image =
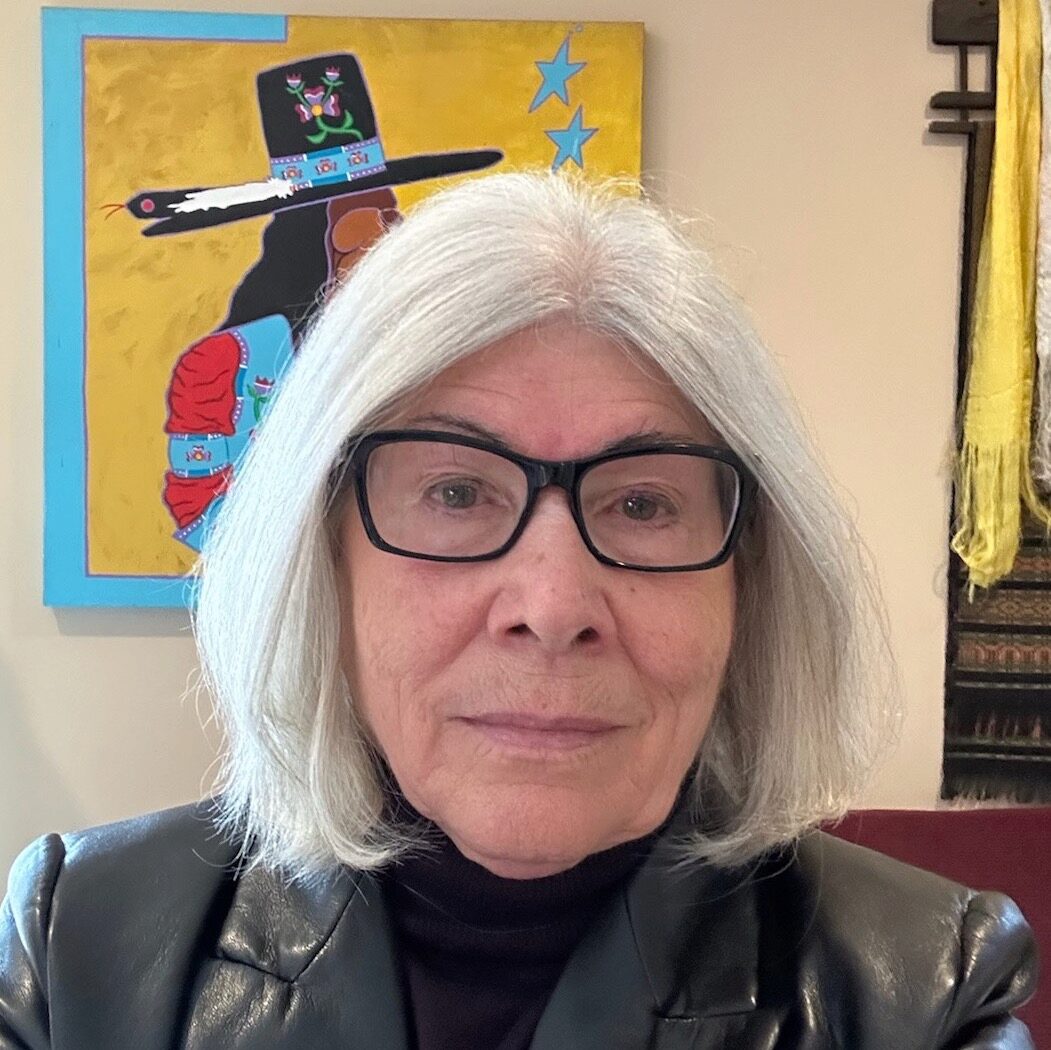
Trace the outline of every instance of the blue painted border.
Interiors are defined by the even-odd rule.
[[[87,566],[85,373],[85,266],[83,178],[83,41],[95,37],[283,42],[288,38],[286,16],[44,7],[42,11],[44,158],[44,449],[45,471],[44,545],[44,604],[50,606],[124,606],[175,607],[188,605],[189,581],[181,576],[92,576]]]

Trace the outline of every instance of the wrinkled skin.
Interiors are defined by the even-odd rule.
[[[702,572],[644,573],[602,565],[586,549],[561,489],[541,491],[533,517],[515,546],[497,560],[468,564],[432,563],[379,551],[367,540],[354,499],[348,499],[340,529],[345,669],[361,715],[409,801],[444,830],[463,854],[501,877],[533,878],[566,870],[593,852],[645,835],[663,822],[709,724],[729,654],[736,605],[732,561]],[[451,425],[420,421],[430,413],[455,414],[495,430],[516,451],[546,459],[581,458],[638,429],[666,431],[680,440],[710,442],[714,436],[698,413],[654,366],[642,371],[614,342],[564,321],[552,321],[504,339],[449,368],[409,401],[392,426],[455,430]],[[496,710],[603,718],[618,726],[579,750],[529,752],[505,745],[466,719]]]

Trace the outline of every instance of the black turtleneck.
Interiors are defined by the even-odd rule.
[[[499,877],[462,855],[446,834],[418,815],[402,797],[398,803],[429,826],[438,848],[434,853],[412,857],[389,868],[380,878],[394,925],[406,993],[416,1035],[416,1050],[526,1050],[547,1001],[571,953],[598,912],[642,863],[665,825],[649,835],[591,855],[572,868],[551,876],[522,880]]]

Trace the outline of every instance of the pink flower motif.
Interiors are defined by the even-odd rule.
[[[303,123],[321,116],[340,117],[341,111],[338,96],[334,94],[326,98],[327,90],[324,86],[304,89],[303,95],[308,105],[297,103],[295,108]]]
[[[366,156],[363,152],[357,151],[350,155],[350,160],[352,164],[357,165],[364,163],[366,159]]]
[[[289,87],[294,90],[300,88],[304,80],[300,74],[294,73],[286,76],[286,81]]]
[[[302,177],[302,169],[297,167],[292,166],[285,169],[282,173],[282,177],[287,180],[297,179]]]
[[[335,170],[336,166],[334,162],[329,159],[325,159],[316,164],[316,171],[320,174],[326,174]]]
[[[325,78],[330,81],[335,81],[339,79],[340,73],[339,67],[331,66],[326,68],[325,74]]]
[[[261,397],[267,396],[272,392],[275,382],[273,378],[262,376],[257,376],[253,382],[253,386],[257,395]]]

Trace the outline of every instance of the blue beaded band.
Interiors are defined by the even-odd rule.
[[[378,137],[339,147],[270,159],[271,178],[293,183],[297,190],[315,186],[355,180],[371,174],[386,170],[384,151]]]

